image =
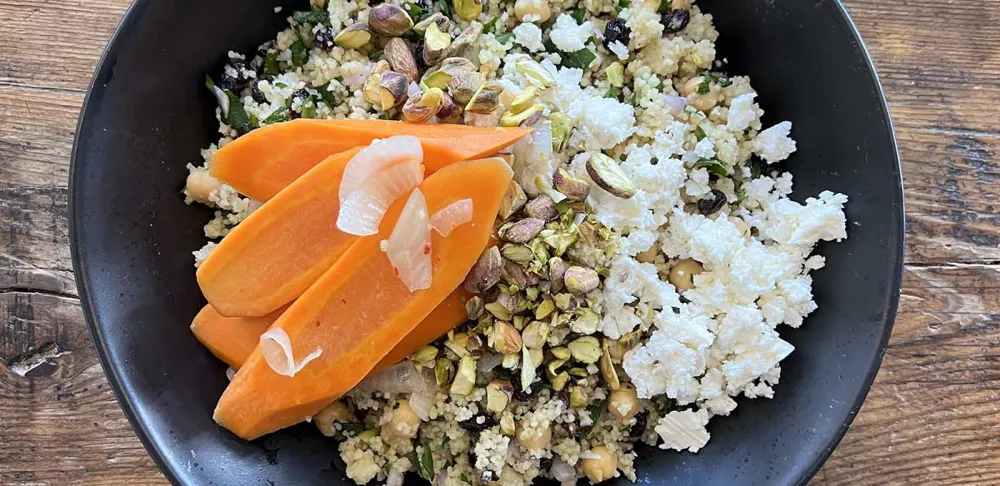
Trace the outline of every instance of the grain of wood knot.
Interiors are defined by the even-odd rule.
[[[56,342],[49,342],[20,355],[4,360],[8,371],[19,376],[32,378],[49,375],[58,367],[57,359],[62,356],[69,354],[69,351],[62,350]]]

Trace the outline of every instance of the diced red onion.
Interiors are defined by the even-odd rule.
[[[687,101],[686,97],[668,95],[664,95],[663,97],[667,110],[674,115],[681,115],[685,108]]]

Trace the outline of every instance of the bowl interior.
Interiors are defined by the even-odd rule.
[[[225,369],[190,335],[188,324],[204,302],[194,278],[191,253],[204,243],[202,228],[211,211],[183,204],[181,194],[187,163],[200,163],[199,150],[215,140],[214,101],[203,86],[204,73],[217,71],[230,49],[248,53],[282,27],[287,12],[303,7],[305,1],[175,0],[170,2],[136,1],[123,21],[97,71],[80,121],[71,177],[71,234],[78,287],[99,354],[118,397],[147,448],[172,481],[190,484],[347,484],[335,444],[304,424],[247,444],[217,426],[210,412],[226,384]],[[785,362],[774,400],[742,400],[732,416],[711,421],[712,442],[699,454],[643,450],[637,462],[639,481],[654,484],[802,484],[817,470],[847,428],[873,379],[896,308],[902,256],[902,205],[900,175],[891,124],[879,86],[861,42],[841,6],[836,1],[766,0],[702,0],[698,4],[713,14],[721,37],[717,47],[731,74],[749,74],[766,111],[765,124],[791,119],[799,150],[785,165],[794,173],[798,201],[827,189],[848,194],[849,240],[818,248],[827,258],[827,268],[814,273],[817,310],[801,329],[783,328],[782,335],[798,348]]]

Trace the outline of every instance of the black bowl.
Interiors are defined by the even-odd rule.
[[[210,413],[227,382],[224,365],[213,358],[191,335],[187,325],[204,302],[195,281],[191,253],[205,242],[201,229],[210,212],[181,202],[186,163],[200,161],[199,150],[217,139],[212,99],[203,86],[204,73],[218,69],[229,49],[247,52],[276,33],[288,13],[306,1],[186,0],[161,1],[137,0],[127,13],[97,69],[80,119],[70,178],[71,241],[78,289],[100,359],[120,402],[142,442],[170,481],[188,484],[347,484],[335,445],[309,426],[298,426],[247,444],[214,424]],[[831,453],[859,408],[878,368],[896,309],[900,285],[903,233],[903,203],[898,158],[890,119],[874,69],[858,35],[841,4],[830,0],[703,0],[698,4],[714,14],[721,37],[718,47],[731,73],[751,75],[768,123],[791,119],[800,150],[786,164],[795,177],[797,200],[827,189],[848,194],[849,240],[820,247],[828,266],[814,274],[817,310],[800,330],[784,329],[782,335],[798,348],[785,362],[774,400],[743,400],[733,415],[711,421],[712,442],[699,454],[643,450],[636,464],[640,481],[649,484],[782,485],[806,483]],[[272,12],[280,4],[285,14]]]

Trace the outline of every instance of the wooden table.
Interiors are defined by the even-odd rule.
[[[908,222],[906,264],[900,310],[890,345],[875,385],[849,433],[813,483],[819,485],[932,484],[1000,484],[1000,246],[1000,165],[993,156],[1000,148],[1000,3],[995,0],[851,0],[847,2],[874,56],[892,107],[903,161]],[[67,180],[72,139],[80,106],[96,61],[130,0],[64,0],[57,2],[0,0],[0,323],[0,359],[18,355],[52,340],[71,352],[38,378],[21,378],[0,367],[0,484],[129,484],[164,483],[164,479],[135,436],[109,389],[84,325],[72,275],[67,228]]]

